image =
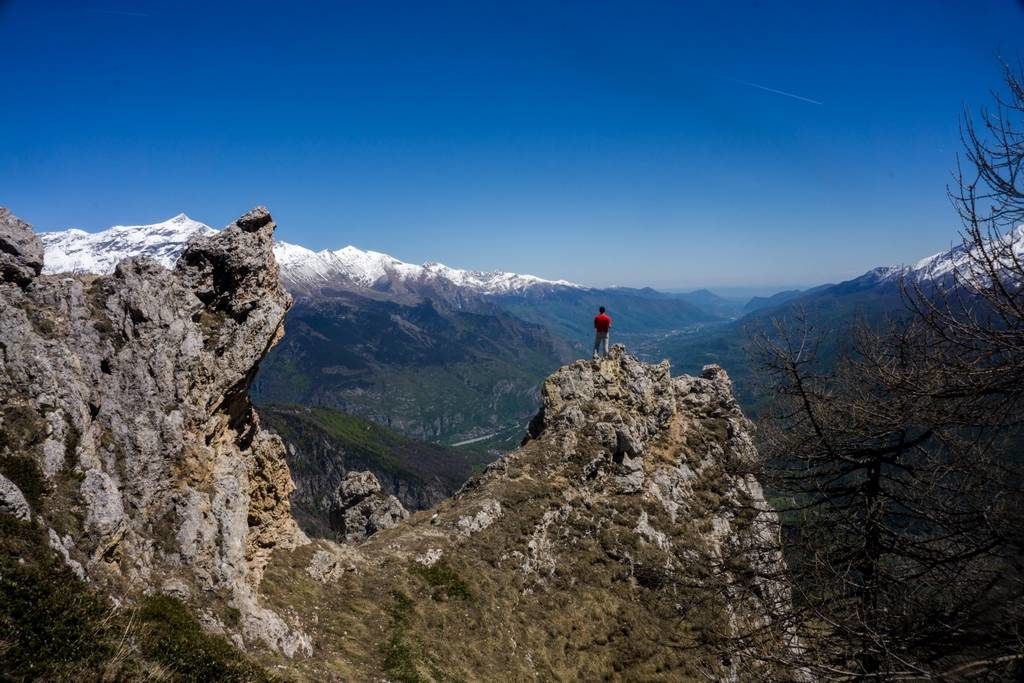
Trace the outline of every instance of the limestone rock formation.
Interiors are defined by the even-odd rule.
[[[313,679],[328,672],[347,680],[792,680],[795,674],[777,668],[779,651],[791,646],[782,621],[791,603],[778,575],[786,569],[779,551],[777,520],[753,474],[758,460],[750,425],[734,401],[728,376],[718,366],[707,367],[701,377],[672,377],[668,364],[644,365],[617,346],[606,360],[574,362],[551,375],[543,386],[543,406],[521,448],[497,461],[450,499],[358,544],[340,546],[325,540],[273,557],[261,587],[271,604],[291,605],[301,598],[317,607],[318,621],[309,631],[318,654],[307,673]],[[375,487],[361,477],[347,488],[362,495]]]
[[[361,541],[380,530],[392,528],[410,515],[395,496],[383,494],[380,482],[372,472],[367,471],[349,472],[342,481],[336,494],[332,516],[340,538],[350,543]]]
[[[23,287],[28,285],[42,270],[43,262],[43,245],[29,225],[12,214],[5,207],[0,207],[0,282],[10,282]]]
[[[271,550],[300,544],[303,539],[290,515],[288,496],[293,488],[279,439],[262,430],[248,399],[248,388],[260,360],[282,334],[282,320],[292,300],[281,288],[272,251],[273,220],[267,210],[257,207],[214,236],[192,241],[172,271],[145,257],[122,261],[111,276],[40,275],[42,247],[28,225],[0,209],[0,471],[24,492],[34,491],[33,513],[49,527],[69,565],[115,594],[177,586],[187,596],[201,594],[211,624],[232,609],[245,642],[260,642],[287,654],[308,650],[308,640],[276,614],[257,604],[256,589]]]

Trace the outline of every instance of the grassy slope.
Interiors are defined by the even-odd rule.
[[[45,529],[36,523],[19,521],[7,515],[0,515],[0,680],[35,680],[58,681],[93,680],[187,680],[258,681],[272,680],[271,676],[221,637],[207,634],[186,606],[172,597],[156,595],[144,596],[116,607],[96,589],[78,579],[49,547]]]

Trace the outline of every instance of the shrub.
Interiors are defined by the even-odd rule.
[[[0,655],[0,679],[60,679],[62,672],[96,670],[114,653],[111,640],[107,638],[111,608],[105,600],[94,593],[51,553],[41,527],[0,514],[0,631],[4,650]]]
[[[412,571],[432,587],[442,589],[450,597],[470,600],[473,596],[468,586],[451,566],[442,561],[430,566],[426,566],[416,563],[412,565]]]

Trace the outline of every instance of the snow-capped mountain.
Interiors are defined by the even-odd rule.
[[[483,295],[516,294],[537,287],[560,287],[582,289],[579,285],[563,280],[547,280],[536,276],[504,272],[488,272],[457,269],[438,263],[418,265],[403,262],[387,254],[347,246],[341,249],[314,251],[298,245],[277,241],[274,250],[286,286],[295,293],[307,293],[326,286],[336,287],[346,284],[361,288],[392,290],[396,287],[422,285],[467,291]],[[213,234],[215,230],[182,214],[168,220],[151,225],[117,226],[95,233],[74,229],[39,234],[45,247],[44,271],[50,273],[68,272],[111,273],[119,260],[140,255],[150,256],[170,268],[193,237]]]
[[[901,276],[913,281],[921,282],[942,280],[951,277],[955,271],[964,277],[971,277],[970,265],[979,254],[977,246],[969,251],[962,243],[947,250],[926,257],[911,265],[904,265],[875,269],[881,281],[895,280]],[[1002,244],[989,242],[989,252],[991,256],[1006,258],[1012,253],[1016,259],[1024,259],[1024,224],[998,238]]]
[[[294,290],[305,290],[336,284],[338,280],[346,280],[359,287],[382,289],[392,289],[398,285],[433,285],[469,290],[478,294],[491,295],[520,293],[537,286],[580,288],[580,286],[565,280],[548,280],[533,275],[504,272],[489,272],[457,269],[431,262],[421,265],[410,264],[383,253],[363,250],[350,246],[335,250],[324,250],[316,252],[301,246],[279,242],[275,247],[275,253],[287,285]]]
[[[126,258],[143,255],[153,257],[166,267],[171,268],[191,238],[217,232],[211,228],[190,218],[183,213],[158,224],[133,226],[115,226],[100,232],[91,233],[76,229],[39,234],[45,248],[44,263],[44,273],[66,272],[106,274],[112,272],[117,263]]]

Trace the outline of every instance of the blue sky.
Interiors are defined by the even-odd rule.
[[[777,287],[839,280],[878,265],[915,259],[949,246],[958,226],[945,194],[958,149],[958,117],[964,105],[981,106],[1001,81],[997,57],[1018,58],[1024,11],[1012,0],[900,2],[390,2],[220,2],[100,0],[0,0],[0,77],[6,96],[0,115],[0,202],[42,230],[154,222],[181,212],[218,227],[258,202],[273,210],[281,239],[320,249],[355,244],[415,262],[437,260],[456,266],[523,271],[599,285]]]

